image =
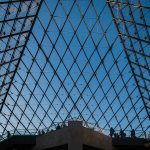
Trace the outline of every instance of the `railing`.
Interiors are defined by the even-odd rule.
[[[32,129],[30,130],[26,130],[20,129],[18,130],[13,130],[9,131],[10,135],[10,136],[19,135],[37,135],[37,130]],[[0,135],[0,141],[2,141],[8,138],[8,133],[4,133],[3,135]]]
[[[107,129],[103,129],[98,126],[95,126],[95,124],[87,122],[85,122],[79,119],[75,119],[77,120],[70,120],[63,122],[54,122],[53,125],[50,126],[46,128],[38,130],[34,129],[25,130],[21,129],[17,130],[13,130],[9,131],[10,135],[10,136],[19,135],[37,135],[47,133],[51,131],[57,130],[58,124],[60,128],[63,128],[68,126],[68,122],[71,121],[82,121],[83,123],[83,127],[88,128],[89,128],[100,133],[101,134],[109,135],[109,131],[111,130]],[[144,138],[145,139],[149,139],[149,133],[144,132],[144,133],[141,131],[136,131],[136,137]],[[8,138],[8,134],[6,133],[2,135],[0,135],[0,141],[2,141]],[[126,135],[126,137],[130,137],[131,133],[131,131],[129,130],[124,130],[124,131]],[[120,130],[114,130],[116,131],[114,132],[119,134]]]

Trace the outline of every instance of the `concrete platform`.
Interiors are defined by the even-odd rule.
[[[68,145],[68,150],[81,150],[83,149],[83,145],[87,145],[100,150],[112,150],[112,141],[110,137],[106,136],[103,134],[95,131],[91,129],[86,128],[82,126],[82,122],[78,122],[77,120],[76,122],[72,121],[74,122],[69,122],[69,126],[55,131],[54,132],[50,132],[46,134],[39,136],[37,136],[36,141],[36,145],[33,150],[38,150],[52,148],[58,146],[64,145]]]
[[[128,150],[132,149],[145,150],[149,150],[149,142],[145,143],[145,140],[143,139],[122,138],[112,138],[103,134],[103,133],[95,131],[92,129],[86,128],[82,126],[82,122],[78,121],[70,121],[67,126],[41,135],[29,136],[14,136],[0,143],[0,150],[124,150],[128,149]]]

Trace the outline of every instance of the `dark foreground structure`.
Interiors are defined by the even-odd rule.
[[[103,134],[99,132],[97,132],[91,129],[86,128],[82,126],[82,122],[76,121],[78,122],[71,121],[68,126],[58,130],[49,132],[42,135],[32,136],[13,136],[6,140],[0,143],[1,150],[123,150],[128,149],[128,150],[132,149],[141,150],[148,150],[150,147],[149,142],[144,139],[138,138],[133,139],[133,138],[112,138]]]

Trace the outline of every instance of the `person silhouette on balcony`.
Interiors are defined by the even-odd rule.
[[[114,133],[114,137],[117,138],[119,138],[119,134],[118,133]]]
[[[60,129],[61,128],[59,124],[58,124],[56,128],[56,130]]]
[[[110,131],[110,136],[113,137],[115,132],[115,131],[111,126]]]
[[[120,137],[122,138],[126,137],[126,134],[125,133],[121,128],[120,133]]]
[[[39,135],[41,135],[41,131],[39,129],[38,134]]]
[[[11,135],[9,131],[7,131],[7,137],[8,139]]]
[[[137,137],[135,135],[135,130],[133,128],[131,131],[131,137],[133,138]]]
[[[45,133],[43,129],[41,132],[42,132],[42,135],[46,134]]]

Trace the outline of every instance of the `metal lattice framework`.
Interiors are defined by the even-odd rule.
[[[21,58],[23,54],[26,43],[28,41],[29,35],[32,29],[34,21],[35,21],[39,4],[39,2],[31,1],[32,0],[28,0],[24,2],[16,1],[4,1],[0,2],[0,59],[0,77],[1,81],[0,86],[0,96],[1,100],[0,105],[0,113],[10,88],[11,84],[12,84],[15,73],[16,72]]]
[[[148,18],[150,17],[150,2],[137,1],[131,0],[114,1],[110,0],[45,0],[7,1],[1,0],[0,3],[0,36],[0,100],[0,131],[3,136],[7,130],[15,132],[20,129],[30,134],[32,130],[37,131],[54,125],[58,122],[64,122],[70,119],[79,119],[84,121],[90,123],[90,127],[102,128],[107,135],[108,129],[112,126],[117,130],[123,129],[129,132],[132,128],[136,129],[138,136],[146,136],[146,132],[150,131],[149,124],[150,97],[149,94],[150,81],[149,76],[150,72],[149,68],[150,62],[150,38],[149,34],[150,30],[150,23]]]
[[[120,35],[120,37],[124,46],[125,52],[127,56],[133,74],[140,93],[140,95],[144,103],[145,108],[150,119],[150,90],[150,78],[149,80],[150,72],[150,59],[149,61],[150,55],[150,50],[149,52],[150,44],[150,24],[149,20],[150,14],[150,5],[148,5],[143,1],[138,1],[135,3],[131,3],[131,1],[128,0],[124,1],[109,1],[109,6],[111,10],[118,31]],[[114,9],[117,8],[117,11]]]

